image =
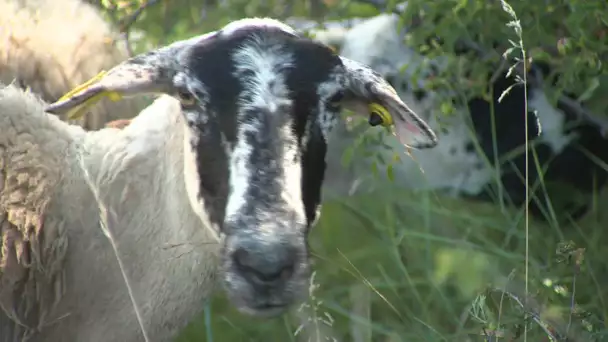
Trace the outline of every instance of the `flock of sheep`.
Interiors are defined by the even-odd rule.
[[[370,118],[371,125],[392,123],[398,135],[384,141],[398,150],[409,145],[413,157],[395,166],[397,186],[441,190],[460,195],[484,197],[497,177],[495,167],[486,163],[522,144],[523,118],[516,115],[522,106],[523,92],[516,90],[496,106],[498,151],[494,151],[488,119],[489,103],[474,98],[461,108],[447,131],[438,130],[436,94],[414,90],[409,73],[397,73],[402,64],[420,65],[424,58],[402,43],[394,15],[381,15],[358,23],[351,29],[316,37],[339,48],[340,56],[308,39],[298,38],[290,26],[268,19],[243,19],[218,30],[128,59],[115,32],[91,5],[75,0],[13,0],[0,3],[0,27],[12,27],[0,32],[0,294],[0,341],[169,341],[200,312],[205,300],[219,287],[223,287],[232,303],[243,312],[263,316],[280,314],[305,295],[310,268],[306,234],[318,219],[322,184],[329,189],[342,177],[351,193],[353,183],[375,186],[371,179],[360,180],[370,162],[359,158],[350,170],[341,171],[339,154],[355,137],[337,117],[343,106]],[[552,108],[541,89],[531,88],[528,96],[542,126],[540,160],[553,162],[547,176],[589,192],[606,183],[606,172],[575,147],[575,141],[604,161],[608,161],[600,128],[588,123],[568,131],[564,126],[577,118],[565,108]],[[514,203],[521,204],[523,159],[516,159],[500,177]],[[115,92],[127,97],[119,101],[101,100],[79,121],[71,121],[64,115],[99,96]],[[65,99],[61,96],[106,69],[112,69],[99,82]],[[165,93],[148,106],[136,94]],[[496,93],[510,86],[513,79],[501,79],[495,82]],[[463,114],[469,109],[476,135],[471,136]],[[225,62],[230,52],[234,64]],[[201,67],[199,59],[214,69]]]

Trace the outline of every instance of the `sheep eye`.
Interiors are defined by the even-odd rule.
[[[185,89],[178,89],[177,94],[177,96],[179,100],[183,106],[191,106],[195,104],[195,98],[190,92]]]

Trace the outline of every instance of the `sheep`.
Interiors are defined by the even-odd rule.
[[[15,80],[24,88],[29,88],[48,102],[54,102],[64,93],[94,76],[101,70],[106,69],[126,59],[128,54],[116,31],[105,21],[95,7],[79,0],[2,0],[0,4],[0,36],[0,82],[7,84]],[[88,130],[101,129],[107,121],[135,116],[147,103],[143,98],[134,98],[120,103],[105,100],[82,120],[73,121]]]
[[[291,27],[270,18],[246,18],[232,22],[218,30],[138,55],[119,64],[87,87],[79,87],[51,105],[11,84],[0,89],[0,185],[0,213],[2,248],[0,267],[0,318],[1,342],[21,340],[25,335],[31,341],[144,341],[111,243],[103,236],[113,236],[149,341],[169,341],[193,318],[216,288],[223,288],[232,304],[242,313],[263,317],[278,316],[306,295],[311,268],[306,236],[320,215],[320,202],[328,138],[343,107],[370,118],[370,125],[392,126],[398,139],[408,148],[429,149],[437,144],[436,134],[397,96],[395,90],[371,68],[335,54],[329,47],[297,34]],[[50,114],[78,115],[79,111],[105,95],[115,98],[144,93],[163,93],[122,129],[110,128],[87,132]],[[98,228],[103,217],[107,217],[106,230]]]
[[[321,25],[316,21],[300,17],[291,17],[286,19],[286,23],[290,25],[300,32],[301,32],[310,36],[314,39],[323,43],[339,51],[345,35],[352,26],[364,20],[360,18],[350,18],[345,20],[335,21],[324,21]]]
[[[356,25],[346,33],[342,42],[341,55],[371,66],[386,78],[398,92],[400,97],[417,113],[438,113],[441,100],[453,101],[456,111],[448,117],[423,117],[440,137],[438,146],[430,151],[411,151],[412,158],[402,158],[402,162],[393,165],[396,185],[414,189],[438,190],[453,195],[485,200],[496,199],[495,185],[498,174],[493,165],[495,158],[505,158],[509,152],[524,144],[524,88],[516,85],[500,103],[496,98],[517,81],[513,77],[506,77],[506,71],[493,82],[493,87],[496,127],[497,155],[494,155],[490,103],[478,96],[460,104],[456,95],[444,89],[432,92],[423,90],[426,80],[445,67],[445,60],[423,56],[404,43],[402,37],[406,30],[397,31],[399,17],[394,14],[382,14]],[[529,84],[527,88],[529,137],[537,142],[536,149],[541,167],[548,167],[543,177],[547,184],[560,182],[589,195],[606,184],[607,172],[591,157],[582,151],[581,147],[603,162],[608,162],[608,150],[604,149],[607,139],[598,125],[580,119],[571,109],[561,105],[554,107],[540,87]],[[500,180],[504,188],[505,201],[521,206],[525,201],[525,190],[523,179],[525,172],[525,157],[523,153],[500,166]],[[585,213],[587,206],[570,194],[562,204],[563,208],[553,208],[560,214],[566,213],[577,219]],[[551,216],[540,187],[537,191],[539,199],[530,205],[532,213],[543,220]],[[353,140],[353,134],[344,127],[337,127],[334,131],[335,139],[345,145]],[[351,177],[360,178],[360,169],[369,169],[369,161],[359,161],[350,168]],[[531,154],[529,185],[536,186],[540,178]],[[359,192],[368,189],[365,180],[357,179]],[[389,161],[386,150],[374,149]],[[339,156],[331,155],[327,160],[334,161],[340,160]],[[385,141],[390,146],[396,147],[392,141]],[[559,199],[553,195],[554,206]],[[534,64],[533,70],[542,68]],[[548,187],[550,197],[554,192]],[[339,168],[335,164],[327,168]]]

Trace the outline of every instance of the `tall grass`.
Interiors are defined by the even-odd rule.
[[[512,45],[511,49],[521,52],[521,57],[509,70],[507,77],[514,71],[520,63],[523,67],[523,72],[516,79],[524,89],[524,122],[525,158],[525,251],[525,290],[523,303],[518,303],[524,308],[528,307],[529,279],[529,219],[530,215],[529,210],[529,148],[528,143],[529,139],[528,114],[529,116],[528,105],[527,79],[528,63],[523,38],[521,25],[513,8],[504,0],[500,0],[503,10],[513,19],[506,24],[513,29],[518,39],[516,42],[510,41]],[[524,323],[524,341],[527,341],[528,333],[528,325]],[[507,88],[503,94],[499,97],[499,102],[501,101],[511,88]],[[509,49],[504,55],[508,55]],[[500,318],[497,323],[500,325]]]
[[[532,321],[528,341],[543,341],[547,329],[557,335],[570,334],[573,341],[589,341],[580,316],[575,316],[568,329],[572,294],[562,284],[572,280],[576,264],[564,265],[556,259],[555,248],[563,239],[550,232],[551,227],[533,220],[530,224],[530,302],[525,303],[524,279],[520,271],[524,262],[525,238],[523,222],[513,222],[490,204],[474,203],[406,191],[388,193],[385,189],[372,194],[326,203],[321,221],[314,231],[311,242],[316,261],[318,291],[315,300],[322,300],[319,311],[327,311],[332,317],[332,337],[339,341],[355,341],[352,330],[371,330],[372,341],[465,341],[475,336],[481,341],[494,335],[515,335],[523,325],[526,314]],[[217,341],[299,341],[294,334],[301,322],[297,317],[286,316],[272,320],[262,320],[238,315],[220,294],[212,303],[213,313],[211,327]],[[602,305],[597,298],[605,297],[607,290],[593,283],[594,274],[599,273],[597,268],[588,266],[577,283],[578,292],[586,291],[595,298],[579,300],[585,310],[597,309],[602,313]],[[594,230],[595,237],[576,231],[567,234],[574,240],[590,239],[586,255],[601,263],[602,250],[599,225],[591,220],[584,223],[585,229]],[[205,325],[200,321],[190,326],[180,341],[204,341]],[[352,290],[361,287],[369,289],[369,296],[360,295],[353,298]],[[431,260],[426,259],[427,246],[431,251]],[[355,311],[354,306],[370,307]],[[367,309],[372,313],[368,317],[363,314]]]

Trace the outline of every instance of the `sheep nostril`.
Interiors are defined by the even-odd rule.
[[[262,253],[251,253],[243,248],[239,248],[233,252],[233,258],[235,265],[245,279],[255,285],[276,285],[287,280],[293,275],[296,263],[296,253],[290,249],[281,252],[277,252],[281,258],[264,258]]]

